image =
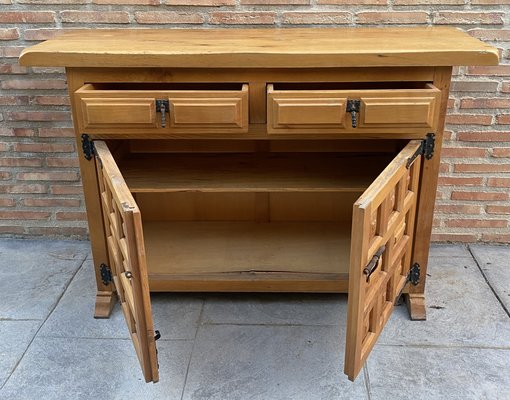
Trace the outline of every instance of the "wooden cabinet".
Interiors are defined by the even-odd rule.
[[[425,319],[424,290],[436,185],[452,65],[495,65],[498,51],[452,28],[396,29],[331,29],[239,30],[242,42],[234,42],[231,30],[109,31],[71,32],[23,51],[21,64],[66,67],[77,141],[83,151],[80,160],[97,281],[96,317],[107,317],[118,296],[146,381],[158,381],[156,341],[159,335],[152,325],[150,291],[312,292],[348,292],[348,303],[345,372],[352,381],[358,374],[389,317],[398,298],[404,293],[412,319]]]

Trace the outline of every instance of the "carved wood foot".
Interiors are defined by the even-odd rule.
[[[105,318],[109,318],[112,310],[117,300],[115,292],[107,291],[98,291],[96,297],[94,317],[100,319]]]
[[[416,293],[408,293],[404,295],[406,303],[410,316],[411,320],[426,320],[425,295]]]

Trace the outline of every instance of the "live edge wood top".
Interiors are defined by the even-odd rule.
[[[130,29],[73,31],[23,50],[19,64],[27,66],[102,67],[145,67],[232,68],[243,67],[270,68],[419,66],[498,65],[498,50],[478,40],[459,30],[448,27],[406,28],[282,28],[260,29]]]

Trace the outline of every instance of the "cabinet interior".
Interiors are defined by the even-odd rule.
[[[179,290],[177,282],[205,280],[227,282],[231,280],[247,283],[231,286],[230,291],[257,290],[251,283],[258,281],[266,282],[288,280],[295,281],[296,285],[287,286],[287,291],[304,290],[298,283],[307,281],[308,291],[347,291],[352,211],[353,204],[404,145],[405,141],[389,140],[373,140],[364,142],[340,140],[250,141],[218,140],[212,145],[184,139],[172,141],[110,141],[109,146],[123,176],[141,211],[150,286],[153,291]]]

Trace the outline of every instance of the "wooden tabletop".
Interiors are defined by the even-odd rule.
[[[407,28],[282,28],[260,29],[143,29],[89,30],[67,32],[58,37],[25,49],[20,56],[20,64],[28,66],[104,67],[255,67],[259,68],[314,67],[401,66],[498,65],[498,49],[476,39],[461,31],[450,27]]]

